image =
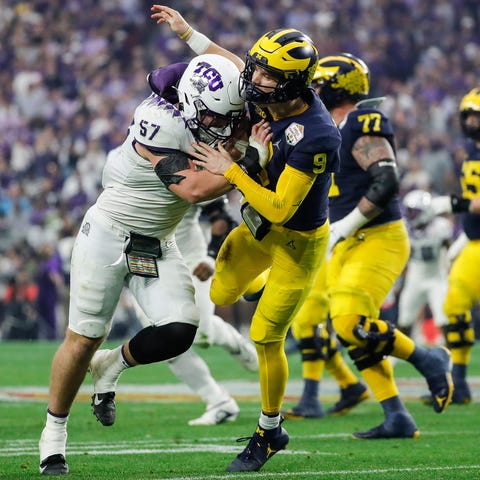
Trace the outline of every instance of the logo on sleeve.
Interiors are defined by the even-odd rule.
[[[304,126],[294,122],[294,123],[290,124],[288,127],[285,132],[285,136],[286,140],[289,145],[294,146],[300,142],[303,139],[304,135]]]

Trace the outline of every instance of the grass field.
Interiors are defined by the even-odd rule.
[[[222,350],[214,348],[202,352],[216,378],[227,386],[238,401],[242,411],[236,422],[212,427],[189,427],[186,420],[201,415],[205,406],[176,380],[165,365],[151,365],[128,370],[121,378],[117,398],[117,423],[111,427],[102,427],[93,417],[89,403],[92,382],[87,378],[71,413],[67,457],[71,472],[68,478],[89,479],[155,480],[164,479],[233,479],[242,478],[311,480],[315,479],[398,480],[480,479],[480,351],[477,345],[469,372],[475,401],[467,406],[452,405],[445,413],[438,415],[417,400],[418,395],[425,392],[423,381],[409,364],[400,363],[395,368],[400,390],[421,431],[420,439],[363,441],[351,438],[352,431],[367,429],[383,421],[380,406],[373,400],[366,401],[347,415],[306,421],[287,420],[284,424],[290,435],[289,449],[278,454],[258,473],[232,474],[225,471],[226,466],[245,445],[235,442],[236,438],[252,434],[257,421],[259,410],[258,386],[256,374],[247,373]],[[15,343],[5,342],[0,344],[0,479],[17,479],[38,478],[38,439],[44,424],[50,361],[58,344],[37,342]],[[299,355],[289,355],[291,371],[285,406],[293,405],[301,387]],[[322,385],[322,399],[326,408],[335,401],[336,387],[327,376]]]

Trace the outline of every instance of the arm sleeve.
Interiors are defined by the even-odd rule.
[[[287,165],[280,176],[277,184],[276,191],[272,191],[263,187],[250,178],[246,172],[238,165],[233,163],[224,174],[228,181],[236,186],[243,194],[252,207],[259,213],[274,224],[282,224],[289,220],[294,214],[308,193],[316,178],[316,174],[300,171]]]

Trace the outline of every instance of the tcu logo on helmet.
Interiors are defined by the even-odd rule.
[[[201,93],[207,88],[211,91],[215,91],[223,87],[223,84],[221,76],[218,71],[206,62],[199,62],[193,73],[191,80],[192,85]]]

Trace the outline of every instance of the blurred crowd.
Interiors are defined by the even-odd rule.
[[[143,0],[30,0],[0,0],[0,337],[53,339],[63,337],[68,299],[69,256],[77,227],[85,211],[95,200],[101,186],[101,174],[107,151],[123,142],[135,107],[149,92],[145,74],[159,66],[191,58],[191,51],[166,27],[157,25],[150,18],[150,3]],[[439,193],[459,191],[459,148],[462,142],[457,113],[460,100],[480,79],[480,2],[476,0],[305,0],[178,0],[171,6],[180,11],[195,28],[242,57],[258,36],[273,28],[293,27],[308,33],[317,45],[321,56],[333,53],[350,52],[364,59],[371,69],[371,96],[386,96],[382,107],[394,123],[403,194],[416,187]]]

